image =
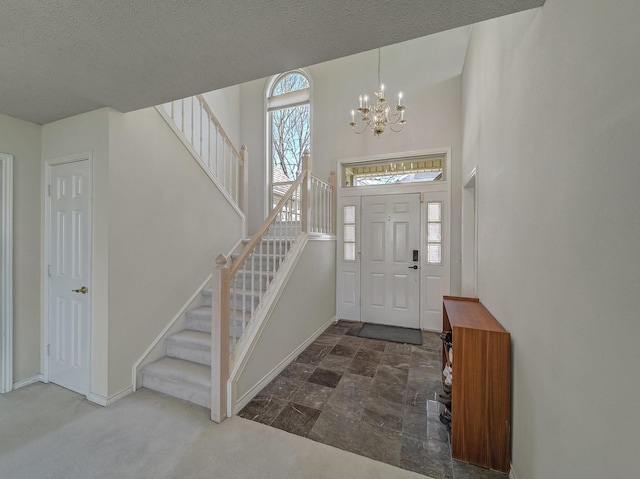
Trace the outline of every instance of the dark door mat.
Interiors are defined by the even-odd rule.
[[[422,345],[422,335],[420,329],[405,328],[401,327],[376,324],[369,323],[365,323],[358,334],[358,337],[388,341],[416,345]]]

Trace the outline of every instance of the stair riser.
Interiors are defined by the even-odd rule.
[[[254,251],[255,253],[272,255],[270,254],[282,255],[286,254],[292,245],[292,241],[288,240],[279,241],[275,240],[275,241],[264,242],[256,246]]]
[[[235,297],[235,303],[233,294],[231,294],[230,301],[230,308],[233,309],[235,304],[235,310],[239,312],[243,311],[248,312],[254,311],[259,302],[259,298],[255,296],[246,294],[240,294]]]
[[[233,283],[237,288],[254,290],[255,291],[266,291],[270,281],[271,281],[272,277],[268,277],[264,275],[255,275],[252,282],[252,278],[250,274],[242,275],[239,274]]]
[[[196,385],[183,381],[159,377],[155,375],[146,374],[143,369],[142,376],[142,386],[149,389],[181,399],[188,401],[206,408],[211,408],[211,390],[200,385]]]
[[[209,333],[211,333],[211,320],[199,319],[187,319],[187,329]],[[241,331],[242,326],[242,322],[239,318],[237,321],[237,330]],[[232,335],[233,327],[233,321],[230,321],[230,335]],[[247,318],[247,322],[250,320]]]
[[[190,361],[209,366],[211,365],[211,351],[209,347],[209,350],[191,347],[181,344],[177,344],[171,340],[167,340],[167,356]]]

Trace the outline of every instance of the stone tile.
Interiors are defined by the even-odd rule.
[[[393,343],[388,343],[384,341],[365,338],[361,347],[365,349],[377,351],[384,352],[386,347]]]
[[[331,388],[335,388],[339,382],[342,377],[341,373],[334,372],[334,371],[317,368],[309,378],[308,381],[309,382],[317,384]]]
[[[428,365],[431,363],[441,364],[442,357],[438,352],[426,350],[416,346],[412,346],[412,352],[411,350],[410,360],[411,364]]]
[[[349,346],[345,346],[337,344],[331,352],[332,355],[337,356],[352,358],[354,357],[357,351],[357,348]]]
[[[262,396],[269,396],[285,400],[286,401],[290,400],[304,382],[278,376],[265,387],[260,393]]]
[[[361,346],[364,340],[363,338],[353,337],[355,336],[350,336],[344,335],[341,339],[338,344],[344,346],[352,347],[357,349]]]
[[[334,346],[341,340],[343,336],[336,335],[324,333],[318,337],[316,338],[315,343],[317,343],[327,345]]]
[[[359,393],[353,396],[346,396],[337,392],[334,389],[334,392],[329,399],[322,411],[328,411],[334,414],[338,414],[349,418],[353,420],[360,420],[362,417],[367,396],[368,395]]]
[[[316,341],[314,341],[304,350],[307,351],[311,351],[321,353],[329,354],[333,348],[333,346],[331,345]]]
[[[390,353],[386,350],[382,358],[382,364],[389,365],[394,367],[408,370],[410,366],[410,359],[409,355],[402,354]]]
[[[400,354],[409,356],[411,352],[411,345],[407,344],[390,342],[386,346],[385,353]]]
[[[310,364],[317,366],[329,353],[332,349],[332,346],[325,346],[322,348],[318,348],[318,343],[313,343],[296,358],[295,362],[299,362],[303,363]]]
[[[276,398],[259,394],[242,409],[239,414],[240,417],[265,424],[270,425],[282,410],[286,403],[286,401]]]
[[[357,398],[365,400],[369,395],[373,382],[373,378],[350,373],[346,372],[338,384],[335,389],[336,392],[345,396],[353,398]]]
[[[401,448],[402,444],[401,435],[396,431],[387,428],[375,426],[365,422],[361,422],[358,428],[357,435],[357,441],[353,451],[356,453],[372,459],[390,464],[395,466],[399,466],[401,458]]]
[[[408,385],[406,390],[405,405],[422,410],[427,411],[427,403],[429,399],[433,398],[433,396],[429,396],[426,388],[420,388],[412,387]]]
[[[315,423],[311,431],[307,437],[312,440],[326,444],[345,450],[352,452],[354,447],[357,442],[356,433],[359,425],[359,421],[340,414],[330,410],[324,409]]]
[[[439,420],[440,413],[444,412],[446,408],[443,404],[438,401],[434,399],[430,399],[427,403],[427,415],[429,419]]]
[[[362,421],[380,427],[385,427],[400,432],[402,431],[403,415],[403,405],[394,403],[378,397],[369,397],[366,402],[362,418]]]
[[[320,410],[323,408],[333,393],[333,388],[332,388],[309,382],[303,384],[292,398],[291,402]]]
[[[306,381],[316,368],[315,365],[299,362],[291,362],[278,376],[301,381]]]
[[[422,348],[428,349],[434,351],[440,351],[442,346],[442,341],[438,332],[422,331],[423,344]]]
[[[320,368],[337,372],[342,373],[347,369],[353,359],[346,357],[335,356],[330,354],[325,358],[323,359],[319,366]]]
[[[449,443],[450,439],[449,434],[445,425],[440,422],[439,419],[435,419],[429,418],[427,422],[427,439],[439,441]]]
[[[357,336],[361,329],[363,325],[363,323],[355,323],[355,324],[351,326],[347,332],[346,331],[345,336]]]
[[[509,474],[491,470],[480,467],[453,459],[452,461],[453,467],[453,474],[456,479],[509,479]]]
[[[368,377],[373,377],[376,375],[378,367],[378,363],[354,359],[351,363],[347,370],[350,373]]]
[[[403,414],[402,433],[412,435],[426,440],[428,437],[428,426],[427,428],[428,419],[427,410],[421,410],[411,407],[404,407]]]
[[[371,397],[378,397],[399,404],[404,405],[405,401],[405,387],[400,386],[396,383],[375,378],[370,393]]]
[[[308,435],[321,413],[321,411],[310,407],[292,403],[288,403],[272,423],[271,426],[303,437]]]
[[[323,332],[326,333],[340,336],[344,336],[346,332],[351,328],[349,327],[343,327],[335,325],[333,325],[329,327]]]
[[[424,440],[414,436],[402,434],[401,439],[401,458],[399,467],[432,477],[442,479],[453,479],[453,475],[449,444],[433,440]]]
[[[347,320],[338,320],[336,324],[333,326],[350,328],[355,325],[359,324],[361,323],[353,321]]]
[[[376,374],[375,379],[394,383],[398,387],[404,390],[406,387],[408,380],[408,370],[397,368],[387,365],[380,365]]]
[[[365,349],[361,349],[357,351],[354,357],[354,360],[358,360],[370,362],[380,364],[383,356],[383,352]]]

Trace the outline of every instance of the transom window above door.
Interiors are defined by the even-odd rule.
[[[267,99],[267,107],[269,130],[269,143],[268,147],[270,162],[270,197],[271,207],[275,206],[301,172],[301,158],[305,150],[310,150],[311,144],[310,115],[310,82],[308,77],[304,72],[297,70],[285,73],[276,78],[268,92]]]
[[[342,187],[374,186],[396,184],[402,183],[429,182],[444,180],[444,167],[446,154],[424,156],[380,161],[362,162],[347,164],[343,164]]]

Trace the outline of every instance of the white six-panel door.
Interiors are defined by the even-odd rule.
[[[89,353],[90,331],[90,312],[89,305],[91,208],[92,183],[90,160],[85,160],[51,166],[50,173],[49,231],[48,300],[48,361],[49,381],[82,394],[89,393],[90,358]]]
[[[397,195],[362,196],[361,231],[361,321],[375,323],[414,328],[420,328],[420,194]]]

